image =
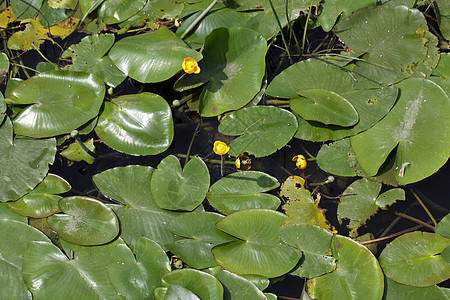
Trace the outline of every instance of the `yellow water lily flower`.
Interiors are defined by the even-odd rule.
[[[251,159],[244,153],[240,153],[236,158],[235,162],[236,168],[240,171],[246,171],[251,169]]]
[[[224,155],[229,151],[230,147],[225,143],[221,141],[215,141],[214,143],[213,150],[216,154],[220,155]]]
[[[199,74],[200,72],[201,71],[199,65],[198,67],[198,62],[194,59],[190,57],[188,57],[184,59],[182,65],[183,70],[188,74]]]
[[[299,169],[303,170],[306,169],[307,165],[307,163],[306,158],[302,155],[297,155],[292,158],[292,161],[294,161]]]

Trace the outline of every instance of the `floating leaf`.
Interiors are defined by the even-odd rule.
[[[49,164],[53,164],[56,153],[56,143],[54,138],[40,140],[15,137],[13,140],[13,127],[9,118],[6,118],[0,128],[0,202],[15,201],[29,192],[39,183],[43,180],[47,173],[49,168]]]
[[[172,32],[164,27],[152,32],[122,39],[115,44],[110,51],[109,56],[119,69],[127,75],[134,79],[144,83],[165,81],[170,78],[182,69],[182,62],[187,57],[191,57],[198,61],[202,58],[201,54],[190,48],[179,38]]]
[[[102,3],[98,9],[98,18],[103,20],[107,24],[114,24],[119,23],[125,20],[134,15],[143,7],[147,0],[105,0],[107,1],[102,1]]]
[[[8,26],[8,24],[13,22],[17,19],[12,11],[11,6],[8,6],[7,8],[0,13],[0,28],[2,28],[6,29]]]
[[[348,177],[356,176],[356,172],[352,169],[347,160],[351,146],[349,138],[345,138],[329,144],[324,144],[319,151],[316,157],[317,163],[321,169],[327,172],[340,176],[350,176]]]
[[[197,213],[182,215],[176,218],[173,218],[169,224],[169,230],[177,236],[181,236],[186,238],[166,244],[167,249],[180,258],[183,262],[187,263],[191,268],[202,269],[218,265],[217,264],[211,252],[211,248],[217,245],[225,243],[235,239],[216,228],[214,224],[224,216],[215,213],[205,212],[199,212]]]
[[[428,80],[417,78],[411,78],[400,83],[401,95],[395,106],[384,119],[370,129],[358,135],[351,138],[352,147],[356,154],[360,166],[371,176],[375,175],[392,150],[396,148],[395,161],[395,179],[401,184],[413,183],[429,176],[436,172],[447,160],[450,154],[450,120],[448,116],[450,112],[450,104],[449,97],[435,84]]]
[[[354,182],[346,188],[340,200],[337,213],[340,220],[345,218],[350,219],[350,223],[348,226],[354,234],[358,228],[365,224],[368,219],[372,216],[375,215],[379,208],[385,209],[388,206],[393,204],[398,200],[405,200],[405,193],[403,189],[398,188],[389,190],[379,196],[382,184],[364,178]]]
[[[447,40],[450,36],[450,22],[449,18],[450,14],[450,5],[448,1],[442,0],[436,0],[434,4],[435,5],[435,9],[437,12],[440,31]]]
[[[46,27],[54,25],[68,18],[69,14],[67,13],[66,9],[57,9],[53,8],[48,5],[48,1],[44,1],[42,6],[39,11],[39,19],[41,24]]]
[[[28,223],[28,221],[27,217],[21,216],[13,212],[7,207],[7,203],[0,203],[0,219],[11,220],[18,221],[24,223]]]
[[[93,164],[95,160],[95,158],[89,154],[82,148],[78,142],[74,142],[68,146],[65,150],[61,151],[61,155],[67,159],[73,161],[84,161],[88,163],[89,164]],[[94,139],[89,139],[89,140],[83,143],[89,150],[95,153]]]
[[[13,118],[15,134],[24,135],[37,138],[54,136],[68,133],[77,128],[96,116],[100,109],[105,92],[104,83],[94,75],[86,73],[63,70],[57,70],[39,74],[29,79],[24,81],[16,87],[8,97],[7,103],[17,105],[29,105]]]
[[[151,298],[156,287],[161,286],[161,277],[170,271],[170,265],[169,260],[165,252],[158,244],[151,240],[141,236],[137,241],[135,249],[136,257],[135,259],[133,252],[128,248],[126,244],[118,244],[111,252],[111,257],[109,258],[108,273],[110,279],[114,287],[120,294],[128,299],[138,299]]]
[[[12,12],[13,10],[14,14],[17,18],[17,19],[21,20],[33,17],[39,10],[42,5],[43,0],[29,0],[25,1],[21,0],[12,0],[10,1]]]
[[[385,274],[389,278],[399,283],[421,287],[430,286],[446,280],[450,277],[450,262],[446,260],[440,255],[444,249],[450,245],[450,239],[445,238],[433,233],[421,232],[417,231],[404,234],[397,238],[386,246],[380,255],[379,260]]]
[[[71,188],[70,184],[62,178],[53,174],[48,174],[40,184],[39,184],[29,193],[15,202],[7,202],[6,204],[11,210],[20,215],[36,218],[42,218],[51,215],[60,211],[58,204],[58,202],[62,197],[55,194],[61,194],[69,191]]]
[[[334,235],[332,239],[331,246],[333,257],[337,259],[337,265],[336,270],[308,281],[307,291],[310,296],[316,299],[334,299],[345,300],[358,299],[377,300],[381,299],[383,295],[384,279],[383,273],[374,255],[364,246],[346,237],[338,235]]]
[[[0,91],[0,126],[5,118],[6,114],[5,112],[7,108],[6,104],[4,100],[3,94]],[[0,71],[1,73],[1,69]]]
[[[229,295],[230,299],[242,299],[267,300],[266,296],[250,281],[243,277],[233,273],[226,270],[221,270],[219,274],[215,277],[223,284],[225,290],[224,295]]]
[[[214,247],[212,251],[217,262],[224,268],[236,274],[254,274],[264,276],[269,278],[283,275],[293,268],[297,263],[301,256],[301,251],[282,243],[277,231],[285,221],[286,216],[276,211],[264,209],[250,209],[243,210],[230,214],[216,223],[217,228],[241,240],[235,241]]]
[[[121,236],[133,251],[135,248],[136,241],[142,236],[149,238],[156,242],[162,247],[166,244],[175,240],[175,236],[169,230],[167,225],[171,219],[179,215],[180,213],[163,210],[155,203],[152,197],[150,187],[150,179],[154,169],[150,167],[133,165],[125,167],[118,167],[110,169],[98,174],[94,175],[93,180],[98,189],[105,195],[124,204],[123,206],[114,206],[113,208],[119,218],[121,225]]]
[[[419,287],[401,284],[389,279],[390,278],[385,278],[385,291],[383,299],[388,300],[396,300],[404,298],[407,295],[408,300],[438,299],[448,299],[444,292],[437,286]]]
[[[47,30],[40,24],[38,20],[34,19],[30,19],[26,22],[26,26],[25,30],[16,32],[12,34],[8,41],[7,45],[9,49],[16,50],[20,50],[25,51],[34,49],[33,45],[38,48],[43,42],[44,44],[45,39],[48,39]]]
[[[332,234],[328,231],[314,225],[306,224],[291,224],[280,228],[279,232],[282,239],[285,243],[302,251],[303,255],[298,267],[289,273],[301,277],[313,278],[332,271],[336,268],[336,259],[331,256],[331,244]]]
[[[75,9],[76,6],[78,1],[74,0],[48,0],[48,5],[53,8],[60,8],[71,9]]]
[[[442,218],[435,228],[435,232],[440,235],[447,238],[450,238],[450,214],[448,214],[443,218]]]
[[[202,71],[197,75],[186,75],[176,82],[175,89],[181,91],[196,87],[206,83],[205,87],[200,96],[199,112],[202,116],[209,117],[216,116],[225,112],[238,109],[249,103],[260,90],[265,71],[265,57],[267,49],[267,45],[265,40],[262,36],[250,29],[234,27],[236,28],[219,28],[215,30],[206,38],[204,48],[202,52],[204,58],[198,63]]]
[[[351,1],[335,0],[328,0],[322,4],[322,11],[319,16],[318,19],[323,30],[327,32],[332,29],[336,21],[339,17],[343,20],[359,9],[370,6],[373,6],[377,4],[376,0]]]
[[[74,244],[83,245],[98,245],[107,243],[114,239],[119,233],[119,223],[116,216],[112,210],[102,203],[92,198],[79,196],[73,196],[64,198],[59,200],[59,206],[61,211],[66,214],[61,215],[57,214],[49,217],[48,220],[50,227],[58,233],[59,237]]]
[[[31,295],[24,283],[22,277],[22,256],[26,249],[29,242],[34,241],[42,241],[51,242],[43,233],[32,227],[22,222],[11,220],[0,219],[0,240],[1,238],[0,249],[1,256],[0,263],[0,283],[2,286],[2,298],[9,299],[31,299]]]
[[[157,205],[163,209],[192,211],[204,201],[210,182],[209,170],[203,160],[197,157],[192,157],[182,170],[179,160],[175,156],[171,155],[162,160],[153,174],[151,180],[151,190],[152,196]]]
[[[263,208],[275,210],[280,204],[280,200],[275,196],[270,194],[264,193],[273,189],[277,188],[279,184],[276,178],[264,173],[256,171],[243,171],[230,174],[214,183],[211,187],[207,195],[207,198],[210,204],[220,212],[224,214],[229,214],[239,210],[251,208]]]
[[[227,117],[222,120],[218,130],[223,134],[230,135],[242,135],[230,144],[230,149],[229,154],[235,156],[242,152],[246,152],[253,154],[257,157],[261,157],[269,155],[284,147],[293,137],[297,129],[297,121],[293,114],[286,110],[271,106],[254,106],[256,107],[245,108],[235,112],[230,113]]]
[[[172,116],[170,108],[166,101],[161,97],[152,93],[139,93],[141,94],[123,95],[104,103],[104,107],[95,128],[97,134],[105,144],[119,151],[134,155],[153,155],[158,154],[166,150],[171,144],[173,137],[173,127]]]

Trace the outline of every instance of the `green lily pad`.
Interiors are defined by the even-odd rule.
[[[210,182],[209,170],[203,160],[197,157],[192,157],[182,170],[179,160],[175,156],[171,155],[163,159],[153,173],[151,180],[151,190],[152,196],[156,204],[161,208],[171,210],[192,211],[204,201]]]
[[[58,202],[62,197],[55,194],[61,194],[69,191],[71,188],[70,184],[62,178],[53,174],[48,174],[41,183],[40,183],[29,193],[15,202],[7,202],[6,204],[9,209],[20,215],[35,218],[41,218],[49,216],[60,211],[58,204]]]
[[[219,274],[215,277],[221,282],[224,287],[224,295],[229,295],[229,298],[225,297],[223,298],[227,299],[236,299],[267,300],[267,299],[263,292],[256,287],[252,282],[243,277],[233,273],[226,270],[221,270]]]
[[[265,71],[265,57],[267,49],[267,44],[264,38],[253,30],[234,27],[236,28],[219,28],[215,30],[206,38],[203,51],[202,50],[203,58],[199,63],[201,70],[199,74],[186,75],[175,83],[175,90],[182,91],[206,84],[200,96],[199,112],[202,116],[209,117],[216,116],[225,112],[238,109],[249,103],[260,90]]]
[[[6,118],[0,128],[0,201],[3,202],[16,200],[28,193],[39,183],[43,180],[47,173],[49,168],[49,164],[53,164],[56,153],[56,143],[54,138],[37,140],[33,139],[17,137],[13,138],[13,127],[9,118]]]
[[[346,237],[338,235],[334,235],[332,239],[331,246],[333,257],[337,259],[337,265],[336,270],[308,281],[307,291],[310,296],[317,299],[337,299],[341,300],[352,299],[365,299],[369,300],[374,299],[381,299],[383,295],[384,279],[383,273],[374,255],[364,246]]]
[[[435,232],[440,235],[447,238],[450,238],[450,214],[448,214],[443,218],[442,218],[435,228]]]
[[[134,155],[153,155],[158,154],[166,150],[171,144],[173,137],[173,124],[171,111],[169,106],[163,98],[153,93],[140,93],[142,94],[125,95],[112,99],[104,104],[104,108],[95,127],[95,131],[102,141],[109,146],[119,151]]]
[[[102,20],[107,24],[114,24],[119,23],[123,21],[136,14],[145,4],[147,0],[104,0],[98,9],[98,18]]]
[[[22,256],[26,249],[29,242],[34,241],[43,241],[50,242],[48,238],[40,231],[22,222],[11,220],[0,219],[0,238],[2,242],[0,245],[1,258],[0,263],[0,271],[2,275],[0,277],[0,284],[2,284],[2,297],[6,299],[31,299],[32,295],[25,285],[25,284],[22,278]]]
[[[28,223],[28,218],[17,214],[12,211],[7,207],[7,203],[0,203],[0,219],[11,220],[18,221],[24,223]]]
[[[216,228],[214,224],[224,216],[215,213],[205,212],[197,212],[199,213],[187,214],[172,219],[169,224],[169,230],[175,235],[184,237],[184,239],[179,240],[166,244],[167,249],[178,257],[192,268],[202,269],[218,265],[217,264],[211,252],[211,247],[231,241],[235,239]]]
[[[43,26],[47,27],[52,26],[62,21],[68,19],[69,15],[66,10],[67,9],[60,8],[56,9],[51,7],[48,5],[48,1],[44,1],[43,4],[39,10],[39,21]]]
[[[100,109],[105,92],[104,83],[97,77],[88,73],[63,70],[57,70],[39,74],[24,81],[15,88],[8,97],[7,103],[15,105],[29,105],[13,118],[15,134],[24,135],[37,138],[49,137],[68,133],[84,124],[97,115]]]
[[[358,113],[349,101],[342,96],[334,92],[320,89],[303,90],[301,97],[292,98],[290,101],[290,106],[292,110],[301,116],[304,120],[319,122],[328,125],[336,125],[346,127],[354,125],[359,121]]]
[[[351,137],[352,147],[356,154],[358,162],[363,169],[371,176],[375,175],[392,150],[396,148],[395,161],[395,178],[401,185],[415,182],[434,174],[447,160],[450,155],[450,120],[448,116],[450,112],[450,104],[449,97],[437,85],[430,81],[418,78],[410,78],[398,84],[402,94],[395,106],[383,120],[370,129],[356,136]]]
[[[404,298],[406,294],[409,300],[437,299],[448,299],[444,292],[439,287],[435,285],[426,287],[417,287],[398,283],[386,277],[385,280],[385,291],[383,299],[388,300],[396,300]]]
[[[385,209],[388,206],[394,204],[397,200],[406,200],[404,190],[400,188],[391,189],[380,195],[379,194],[382,184],[364,178],[354,182],[346,188],[340,200],[337,213],[340,220],[345,218],[350,219],[349,227],[354,234],[358,228],[365,224],[368,219],[377,213],[379,208]]]
[[[349,18],[338,23],[333,31],[345,44],[349,49],[349,54],[353,57],[357,57],[364,53],[363,59],[357,62],[352,73],[356,81],[354,81],[356,86],[377,86],[382,83],[388,85],[410,76],[415,70],[415,66],[426,58],[427,52],[427,39],[420,33],[427,30],[425,18],[418,9],[409,9],[404,6],[384,7],[370,7],[356,11]]]
[[[279,184],[276,178],[264,173],[256,171],[245,171],[241,172],[237,172],[226,176],[214,183],[207,194],[207,198],[210,204],[220,212],[227,215],[233,212],[244,209],[253,208],[263,208],[275,210],[280,204],[279,198],[273,195],[265,193],[263,193],[278,188]]]
[[[165,252],[158,244],[151,240],[141,236],[137,241],[135,249],[136,257],[126,244],[118,244],[111,252],[111,256],[109,260],[108,273],[110,279],[114,287],[120,294],[128,299],[138,299],[151,298],[156,287],[161,286],[161,277],[170,271],[170,265],[169,260]]]
[[[222,120],[219,126],[219,132],[226,135],[242,135],[229,144],[230,147],[229,154],[235,156],[242,152],[246,152],[253,154],[257,157],[261,157],[269,155],[284,147],[293,137],[297,129],[297,122],[295,116],[289,111],[272,106],[257,106],[242,109],[238,111],[230,113],[227,117]]]
[[[447,40],[450,36],[450,22],[449,18],[450,14],[450,5],[447,1],[443,0],[436,0],[434,4],[435,6],[435,10],[437,10],[439,25],[440,31]]]
[[[7,108],[6,104],[4,100],[3,94],[0,91],[0,127],[2,123],[6,116],[6,114],[5,112]],[[1,73],[1,69],[0,71]]]
[[[13,12],[15,17],[19,20],[21,20],[33,17],[39,10],[42,5],[43,0],[31,0],[27,1],[19,0],[11,0],[10,2],[11,8]]]
[[[86,36],[77,44],[72,45],[62,54],[62,58],[72,58],[72,65],[68,65],[70,70],[88,72],[97,76],[110,86],[115,87],[121,83],[126,77],[126,75],[116,67],[109,57],[105,55],[114,43],[115,38],[113,34],[102,34],[100,35],[96,34],[94,35]]]
[[[450,245],[450,239],[445,238],[433,233],[421,232],[417,231],[404,234],[387,245],[380,255],[379,260],[385,274],[389,278],[399,283],[421,287],[430,286],[446,280],[450,277],[450,262],[446,260],[440,255],[444,249]]]
[[[67,159],[73,161],[84,161],[88,163],[89,164],[93,164],[95,160],[95,158],[89,154],[82,148],[78,142],[74,142],[68,146],[65,150],[61,151],[61,155]],[[85,148],[87,148],[94,153],[95,153],[94,139],[90,139],[87,141],[82,143],[87,147]]]
[[[133,251],[138,239],[142,236],[149,238],[158,243],[162,248],[166,244],[175,240],[175,235],[168,230],[168,224],[172,218],[180,215],[180,213],[161,209],[154,201],[151,194],[150,181],[154,169],[150,167],[133,165],[123,167],[118,167],[107,170],[93,176],[94,183],[103,194],[111,198],[124,204],[125,205],[117,205],[112,207],[116,213],[120,221],[121,227],[121,236]]]
[[[359,9],[364,8],[370,6],[374,6],[377,4],[377,0],[350,1],[340,0],[328,0],[322,4],[322,11],[319,16],[318,19],[323,30],[327,32],[332,29],[336,21],[339,17],[343,20]]]
[[[159,287],[155,289],[154,296],[156,300],[176,300],[180,299],[187,300],[202,300],[196,294],[189,290],[181,286],[177,285],[172,285],[168,287]]]
[[[450,77],[450,53],[443,52],[441,53],[440,54],[440,58],[438,64],[434,70],[433,70],[432,74],[435,75],[439,76],[449,81]]]
[[[298,267],[289,273],[300,277],[313,278],[333,271],[336,267],[336,259],[331,256],[331,244],[332,234],[328,231],[317,226],[308,224],[291,224],[280,228],[279,232],[282,239],[285,243],[302,251],[303,255]]]
[[[347,160],[351,146],[349,138],[345,138],[329,144],[324,144],[319,151],[316,157],[317,163],[321,169],[332,174],[340,176],[345,176],[349,177],[356,176],[356,172],[352,168]]]
[[[58,233],[59,237],[69,242],[80,245],[98,245],[107,243],[114,239],[119,233],[119,223],[117,218],[113,211],[101,202],[92,198],[79,196],[61,198],[59,201],[59,207],[64,214],[60,215],[58,214],[50,216],[48,220],[50,227]]]
[[[282,243],[277,230],[282,226],[286,219],[285,215],[272,210],[262,209],[250,209],[243,210],[230,214],[216,223],[217,228],[241,240],[235,241],[214,247],[212,251],[217,262],[224,268],[236,274],[254,274],[264,276],[269,278],[283,275],[292,269],[297,263],[301,256],[301,251]]]
[[[322,123],[312,121],[308,121],[298,116],[298,129],[294,137],[307,140],[316,141],[336,140],[356,134],[369,128],[375,124],[387,114],[394,104],[397,96],[397,88],[382,86],[375,89],[353,89],[353,83],[354,81],[351,74],[338,68],[334,63],[327,60],[309,59],[294,64],[276,76],[267,88],[267,94],[274,97],[289,99],[295,98],[307,91],[312,89],[316,90],[320,90],[324,93],[331,92],[335,93],[343,97],[352,105],[359,115],[359,122],[353,126],[349,127],[345,127],[333,125],[325,125]]]
[[[166,274],[162,278],[162,284],[167,287],[174,285],[182,287],[192,292],[197,295],[201,299],[219,300],[223,299],[223,288],[219,281],[213,276],[207,273],[198,270],[192,269],[183,269],[181,270],[176,270]]]
[[[202,59],[202,55],[196,51],[190,48],[178,37],[172,32],[164,27],[152,32],[125,38],[117,42],[109,52],[109,56],[119,69],[127,75],[134,79],[144,83],[165,81],[177,73],[182,69],[182,62],[187,57],[191,57],[198,61]]]

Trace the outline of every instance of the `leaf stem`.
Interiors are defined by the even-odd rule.
[[[287,52],[289,59],[289,61],[293,62],[292,61],[288,45],[286,41],[285,37],[283,33],[283,28],[277,14],[272,2],[272,0],[269,0],[269,3],[271,7],[273,13],[275,17],[277,22],[280,29],[280,32],[283,43],[285,47],[285,51]]]
[[[399,216],[412,221],[428,228],[434,231],[435,227],[432,226],[427,223],[424,222],[418,219],[403,213],[399,212],[395,212],[395,214]]]
[[[186,30],[181,36],[181,37],[179,38],[184,39],[187,35],[203,18],[218,2],[218,0],[213,0],[213,1],[198,17],[190,24]]]
[[[221,160],[211,159],[204,158],[197,156],[195,156],[200,158],[204,161],[210,163],[217,164],[221,164]],[[181,158],[185,158],[188,156],[185,154],[176,154],[177,157]],[[234,165],[235,163],[232,161],[224,161],[224,164]]]
[[[363,245],[380,242],[389,239],[394,238],[396,237],[412,231],[414,231],[424,226],[422,225],[418,225],[408,229],[392,234],[387,236],[372,240],[362,242],[358,242]]]
[[[411,190],[412,193],[416,199],[420,204],[423,208],[434,224],[434,226],[437,226],[437,223],[435,219],[432,215],[431,213],[420,198],[415,191]]]
[[[304,29],[303,35],[302,38],[302,51],[300,53],[300,61],[301,59],[305,48],[306,38],[306,34],[308,27],[308,23],[310,16],[312,8],[312,2],[309,8],[308,13],[305,24]]]
[[[79,136],[79,134],[78,130],[73,130],[70,134],[71,137],[75,139],[75,140],[84,151],[88,154],[94,158],[97,158],[98,156],[98,154],[94,153],[94,152],[87,148],[81,140]]]

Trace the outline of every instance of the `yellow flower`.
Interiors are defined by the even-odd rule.
[[[220,155],[224,155],[229,151],[230,147],[225,143],[221,141],[215,141],[214,143],[213,150],[216,154]]]
[[[298,168],[302,170],[306,169],[307,165],[307,162],[304,156],[302,155],[297,155],[292,158],[292,161],[296,161],[295,162]]]
[[[198,74],[199,74],[201,70],[200,69],[196,60],[190,57],[186,57],[188,58],[185,58],[182,64],[182,67],[184,71],[188,74],[193,74],[191,73]]]
[[[175,26],[178,27],[181,25],[181,20],[180,19],[176,19],[174,23]]]
[[[251,169],[251,160],[246,154],[240,153],[236,158],[235,162],[236,168],[240,171],[246,171]]]

